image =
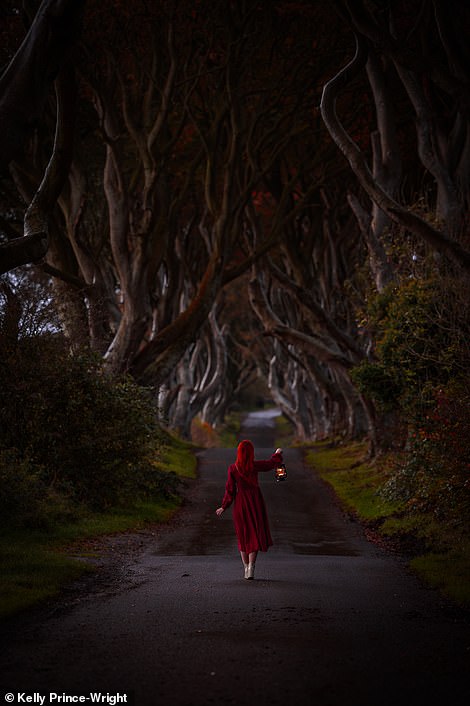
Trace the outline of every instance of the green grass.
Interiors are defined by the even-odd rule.
[[[313,463],[317,469],[328,473],[335,471],[348,471],[353,465],[363,463],[367,450],[366,445],[362,443],[352,443],[345,446],[338,446],[328,441],[316,442],[311,448],[307,447],[307,460]]]
[[[276,449],[278,447],[282,448],[286,448],[293,445],[295,436],[293,427],[291,423],[283,414],[275,418],[276,432],[275,443],[274,445]]]
[[[39,540],[31,533],[25,533],[10,535],[0,541],[1,570],[0,589],[0,617],[6,617],[46,599],[56,596],[64,584],[77,578],[89,567],[53,550],[51,542],[44,543]]]
[[[77,521],[55,526],[47,530],[32,529],[12,530],[4,529],[0,541],[0,618],[4,618],[58,595],[63,587],[85,573],[93,570],[83,559],[92,556],[83,543],[87,539],[145,528],[150,525],[166,522],[181,505],[180,498],[162,499],[140,502],[131,507],[100,513],[84,513]],[[158,465],[164,470],[175,473],[184,478],[194,478],[196,474],[196,459],[189,444],[172,437],[163,451]]]
[[[326,442],[322,442],[306,449],[306,462],[317,470],[322,478],[330,484],[346,510],[354,514],[364,523],[374,527],[375,531],[410,555],[410,567],[428,584],[440,590],[443,595],[462,605],[470,606],[470,538],[465,528],[440,521],[431,513],[422,513],[411,512],[404,503],[385,501],[378,492],[389,477],[391,457],[379,459],[372,463],[366,460],[366,446],[357,442],[338,447]]]
[[[322,443],[307,452],[306,458],[308,463],[316,468],[324,479],[332,486],[345,507],[350,511],[356,513],[360,518],[371,521],[384,518],[401,509],[399,504],[386,501],[378,495],[378,490],[388,478],[388,470],[377,464],[369,464],[365,459],[367,450],[364,444],[357,443],[335,448],[331,448],[327,443]]]
[[[217,446],[221,448],[237,448],[238,440],[242,420],[245,415],[246,414],[239,411],[234,411],[227,415],[221,428],[218,433],[218,439]]]
[[[163,451],[161,459],[157,464],[161,469],[168,472],[174,472],[179,476],[185,478],[196,478],[197,460],[192,450],[192,445],[174,436],[169,436],[169,442]]]
[[[243,413],[239,411],[235,411],[225,416],[223,424],[214,427],[197,417],[193,421],[191,427],[191,432],[194,443],[198,446],[204,448],[232,448],[236,447]]]
[[[459,547],[453,548],[444,553],[437,553],[431,552],[415,558],[410,561],[411,568],[427,583],[437,588],[445,595],[460,605],[470,606],[470,589],[469,585],[470,567],[470,548],[468,540]]]

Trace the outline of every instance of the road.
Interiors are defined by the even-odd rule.
[[[275,545],[268,553],[259,555],[255,581],[244,581],[229,511],[218,520],[214,512],[223,495],[227,467],[234,457],[234,450],[210,449],[199,454],[199,476],[182,511],[169,527],[136,536],[129,536],[129,551],[120,551],[119,558],[92,579],[83,580],[59,601],[7,623],[1,632],[1,688],[14,694],[16,704],[18,692],[50,693],[99,692],[106,694],[132,694],[136,706],[209,706],[214,704],[324,706],[370,706],[440,704],[458,706],[470,703],[469,678],[470,641],[468,615],[444,603],[434,591],[424,588],[407,570],[404,562],[367,541],[358,525],[343,515],[325,485],[303,464],[300,450],[286,449],[287,483],[275,483],[271,473],[260,476]],[[258,459],[271,455],[274,444],[273,415],[260,412],[249,417],[241,435],[253,439]]]

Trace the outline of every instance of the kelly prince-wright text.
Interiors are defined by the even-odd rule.
[[[47,694],[42,694],[38,692],[30,693],[25,693],[17,692],[15,701],[15,694],[7,694],[11,698],[6,699],[9,703],[26,704],[39,704],[39,706],[44,706],[47,704],[84,704],[88,703],[105,704],[112,706],[123,703],[130,703],[127,693],[98,693],[91,692],[88,694],[71,694],[51,692]]]

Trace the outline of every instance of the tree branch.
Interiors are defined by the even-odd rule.
[[[26,140],[33,131],[43,111],[49,92],[49,88],[58,74],[61,64],[75,37],[84,0],[43,0],[29,31],[15,55],[0,79],[0,165],[5,166],[20,153]]]
[[[61,192],[69,171],[73,152],[73,142],[75,118],[75,107],[76,89],[73,70],[67,63],[62,69],[56,81],[57,115],[55,139],[52,154],[39,187],[31,203],[26,212],[24,220],[24,236],[0,246],[0,275],[23,264],[39,261],[47,253],[49,231],[48,218]]]
[[[249,292],[250,302],[256,314],[265,327],[266,334],[282,339],[299,347],[311,354],[318,360],[332,366],[338,366],[344,370],[353,367],[352,361],[339,351],[334,351],[317,338],[296,329],[281,322],[272,309],[268,302],[258,279],[252,278],[249,285]]]
[[[336,101],[341,88],[349,83],[365,65],[366,55],[364,44],[356,36],[356,52],[354,58],[333,78],[324,85],[320,107],[322,117],[331,136],[348,161],[359,182],[369,196],[393,221],[406,228],[428,243],[438,252],[444,255],[466,270],[470,270],[470,253],[454,241],[412,212],[404,208],[388,195],[376,182],[361,151],[345,130],[336,113]]]

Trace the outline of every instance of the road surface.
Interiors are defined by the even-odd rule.
[[[468,615],[446,604],[434,591],[424,588],[407,570],[404,562],[365,540],[360,527],[342,514],[329,491],[310,469],[304,468],[300,450],[288,449],[284,453],[289,475],[287,483],[275,483],[271,473],[260,476],[275,545],[268,553],[259,555],[254,582],[244,580],[229,510],[219,519],[214,515],[223,495],[227,466],[234,460],[234,450],[210,449],[199,454],[200,477],[178,517],[169,527],[118,539],[118,555],[93,578],[78,582],[61,600],[3,625],[1,643],[1,701],[8,691],[16,704],[21,693],[45,695],[49,704],[49,694],[101,694],[107,703],[120,703],[116,696],[140,706],[196,706],[225,705],[366,706],[440,704],[459,706],[470,703],[469,678],[470,641]],[[249,416],[241,435],[255,441],[257,459],[271,455],[274,446],[273,413],[261,412]]]

